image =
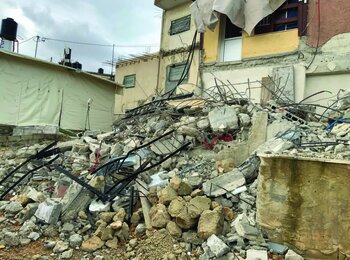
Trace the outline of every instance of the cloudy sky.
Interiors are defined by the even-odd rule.
[[[35,49],[35,39],[29,39],[37,35],[46,38],[78,42],[109,45],[116,44],[114,58],[126,56],[130,54],[138,54],[146,52],[153,52],[159,49],[162,10],[156,7],[153,0],[54,0],[0,0],[0,20],[11,17],[18,23],[19,52],[34,57]],[[71,43],[51,40],[39,41],[37,57],[49,61],[51,57],[55,63],[63,58],[63,49],[69,46],[72,50],[72,61],[79,61],[83,66],[83,70],[95,71],[102,66],[107,74],[111,72],[111,66],[103,63],[112,59],[112,46],[105,47],[75,44]]]

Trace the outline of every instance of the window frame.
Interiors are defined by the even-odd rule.
[[[187,15],[182,17],[171,21],[169,33],[171,36],[174,35],[184,32],[189,31],[191,28],[191,15]],[[181,23],[182,21],[182,19],[184,23],[188,18],[188,29],[187,26],[179,29],[179,30],[174,31],[174,27],[176,24],[177,23]]]
[[[131,74],[127,75],[124,75],[123,80],[123,84],[124,88],[134,88],[136,85],[136,74]],[[133,77],[133,85],[127,85],[125,84],[127,76],[128,77]]]
[[[292,29],[298,29],[298,36],[302,36],[306,34],[307,14],[307,4],[302,1],[298,0],[298,3],[288,3],[288,1],[281,5],[275,12],[264,18],[260,21],[258,25],[255,26],[255,35],[258,35],[268,33],[282,31],[280,30],[275,30],[275,27],[281,25],[287,25],[293,23],[297,23],[297,27]],[[297,16],[289,18],[282,18],[278,19],[277,17],[283,12],[286,12],[293,9],[297,9]],[[266,24],[261,24],[264,20]],[[267,24],[266,20],[270,20]],[[285,30],[291,30],[287,29]]]
[[[179,81],[179,79],[174,80],[170,80],[170,77],[171,69],[176,66],[182,66],[184,65],[186,69],[186,62],[181,62],[177,63],[171,64],[167,66],[166,75],[166,80],[165,93],[166,93],[171,90],[174,89]],[[189,76],[189,72],[183,80],[181,84],[186,83],[188,82]]]

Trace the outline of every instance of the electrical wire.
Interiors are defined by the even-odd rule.
[[[33,36],[29,38],[18,43],[21,44],[27,42],[35,38],[37,36]]]
[[[165,93],[163,96],[167,96],[169,97],[174,94],[174,93],[179,85],[185,80],[188,75],[193,59],[196,45],[197,31],[195,31],[191,45],[187,58],[184,68],[178,82],[177,83],[175,87],[171,90]]]
[[[83,45],[95,46],[104,47],[113,47],[123,48],[121,47],[129,48],[133,48],[150,47],[160,47],[156,45],[124,45],[106,44],[102,44],[85,42],[73,41],[60,39],[45,37],[40,37],[44,40],[47,40],[52,41],[69,43]]]

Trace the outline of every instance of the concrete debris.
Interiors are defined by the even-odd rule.
[[[229,247],[219,238],[215,235],[214,234],[210,236],[207,241],[207,244],[210,249],[216,257],[219,257],[225,254],[229,251]]]
[[[56,224],[59,219],[61,212],[62,208],[62,204],[53,200],[49,199],[48,199],[44,202],[39,204],[37,211],[36,210],[35,215],[39,220],[43,221],[48,224]]]
[[[232,171],[216,177],[203,183],[203,189],[204,193],[208,196],[212,196],[216,197],[233,191],[239,187],[245,184],[245,179],[243,175],[238,169],[237,169],[232,170]]]
[[[155,167],[141,173],[116,195],[108,201],[103,201],[92,192],[51,167],[43,168],[15,187],[0,203],[0,222],[3,227],[0,233],[0,245],[17,247],[39,241],[44,242],[44,248],[53,252],[53,257],[59,259],[74,259],[76,250],[84,251],[84,259],[102,259],[102,253],[118,251],[117,259],[156,259],[160,257],[167,259],[270,259],[280,259],[272,256],[278,255],[290,260],[304,259],[282,244],[276,244],[273,237],[267,237],[265,231],[258,225],[256,203],[258,190],[261,185],[260,154],[268,154],[274,156],[317,157],[346,160],[350,160],[350,126],[345,122],[333,121],[334,125],[309,119],[278,106],[260,107],[250,103],[240,101],[227,104],[211,103],[201,107],[159,111],[118,121],[111,132],[105,133],[86,132],[82,137],[57,144],[63,150],[57,163],[85,183],[104,193],[117,181],[123,180],[149,162],[156,163]],[[0,179],[26,159],[41,150],[48,142],[37,144],[22,144],[14,149],[10,147],[0,148]],[[94,169],[117,158],[122,158],[130,151],[173,130],[173,138],[155,141],[150,147],[132,154],[124,161],[122,175],[107,167],[93,174]],[[35,168],[37,162],[32,162],[14,173],[14,180],[21,178],[26,171]],[[190,142],[189,146],[175,154],[170,156],[171,151],[180,147],[185,142]],[[349,106],[347,97],[339,107]],[[275,194],[277,200],[285,200],[279,194]],[[11,229],[12,224],[20,225],[18,229]],[[6,186],[0,186],[0,192],[6,191]],[[165,161],[159,161],[166,156],[170,157]]]

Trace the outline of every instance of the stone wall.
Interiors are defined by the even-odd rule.
[[[257,221],[267,232],[269,237],[272,241],[289,245],[305,255],[309,259],[342,259],[350,255],[350,242],[348,238],[350,225],[350,191],[347,185],[350,181],[349,168],[349,162],[332,160],[310,159],[276,156],[261,155],[260,176],[257,199]]]

